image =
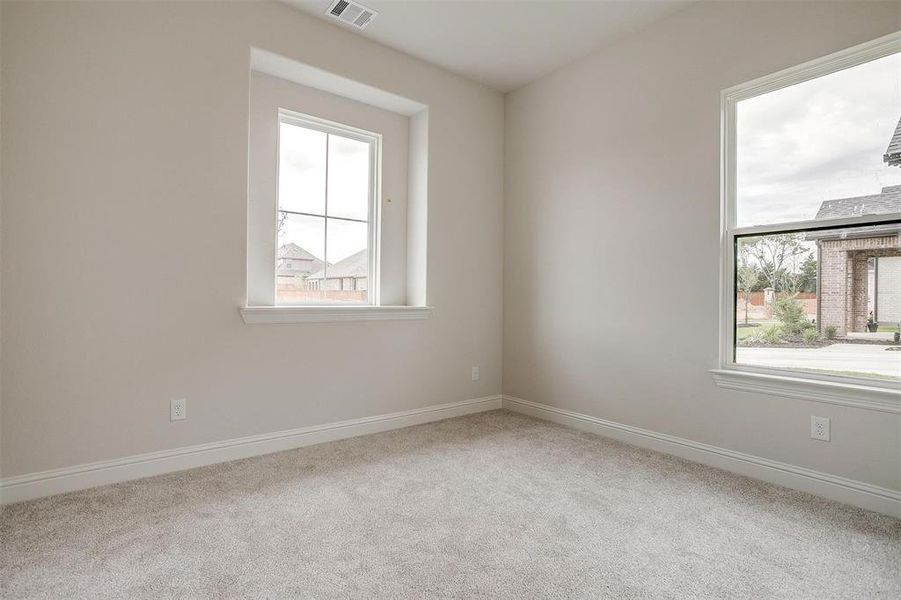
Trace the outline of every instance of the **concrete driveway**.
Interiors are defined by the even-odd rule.
[[[759,366],[841,372],[851,372],[901,378],[901,351],[888,351],[884,345],[853,344],[839,343],[820,348],[752,348],[740,347],[736,349],[736,363]]]

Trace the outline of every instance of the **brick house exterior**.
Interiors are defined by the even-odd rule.
[[[889,257],[901,257],[901,226],[887,226],[879,235],[867,234],[868,237],[842,237],[843,233],[848,236],[848,232],[833,232],[829,235],[816,234],[818,259],[820,271],[818,281],[819,327],[822,333],[826,327],[834,326],[840,338],[851,332],[864,332],[872,303],[870,296],[870,260]],[[892,289],[897,288],[897,273],[893,270],[878,278],[876,285]]]
[[[827,327],[834,326],[840,338],[851,332],[865,332],[871,309],[878,321],[901,319],[898,309],[901,304],[896,296],[901,292],[901,224],[886,224],[869,228],[864,232],[846,229],[807,233],[807,239],[816,240],[818,267],[817,287],[818,317],[818,328],[822,334]],[[830,219],[855,216],[901,213],[901,185],[883,187],[880,194],[824,201],[821,205],[815,219]],[[882,160],[890,166],[901,166],[901,118],[896,127]],[[885,304],[884,318],[879,315],[878,302]],[[879,271],[880,260],[890,267]]]

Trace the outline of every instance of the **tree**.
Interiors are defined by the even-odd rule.
[[[740,260],[737,275],[736,285],[739,291],[743,294],[744,304],[744,323],[748,325],[748,306],[750,302],[750,294],[754,291],[758,284],[760,273],[758,269],[751,264],[748,258],[748,252],[743,248],[740,252]]]
[[[778,285],[777,290],[795,295],[800,291],[805,279],[802,265],[811,257],[806,252],[793,256],[788,261],[788,265],[777,273],[777,277]]]
[[[777,291],[786,291],[793,292],[797,291],[800,280],[798,269],[798,263],[808,252],[801,244],[800,234],[779,234],[743,239],[741,250],[753,259],[768,285]]]
[[[799,290],[801,292],[807,292],[809,293],[816,292],[817,286],[817,275],[818,263],[813,253],[811,253],[804,261],[801,266],[801,282]]]
[[[802,306],[793,296],[789,296],[776,301],[773,312],[774,316],[782,325],[783,330],[785,334],[795,336],[802,333],[809,325],[806,315]]]

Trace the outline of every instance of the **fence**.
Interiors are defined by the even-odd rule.
[[[277,294],[279,302],[292,303],[297,303],[344,302],[365,302],[367,298],[367,292],[364,290],[323,290],[325,291],[299,289],[289,286],[278,285]]]
[[[763,306],[765,303],[765,291],[755,291],[747,295],[749,305],[754,306]],[[811,300],[815,302],[817,293],[809,292],[796,293],[795,298],[800,301]],[[786,292],[779,292],[775,295],[777,299],[792,296],[793,294]],[[738,298],[745,300],[746,294],[738,291]]]
[[[772,319],[772,311],[770,306],[766,306],[764,297],[766,292],[752,292],[748,295],[746,307],[746,297],[744,293],[738,292],[736,298],[736,319],[740,322],[744,321],[747,308],[747,320],[752,321],[764,321]],[[815,293],[800,293],[794,295],[795,299],[802,307],[808,319],[813,320],[817,318],[817,298]],[[793,296],[793,294],[785,293],[779,293],[775,295],[775,300]]]

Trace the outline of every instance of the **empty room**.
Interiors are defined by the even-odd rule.
[[[460,598],[901,599],[901,0],[0,0],[0,599]]]

